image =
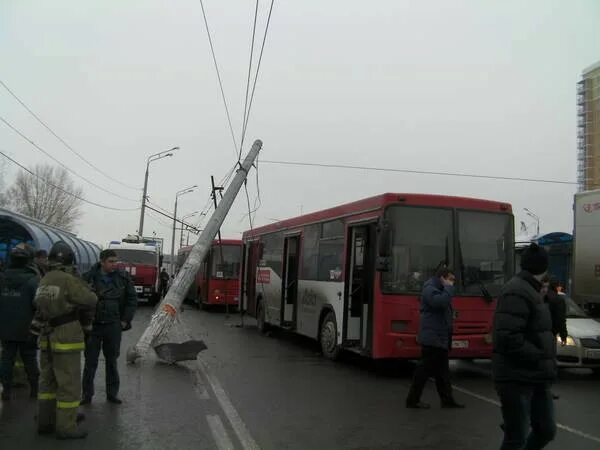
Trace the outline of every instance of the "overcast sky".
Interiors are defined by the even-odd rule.
[[[276,0],[244,150],[257,138],[264,140],[262,159],[359,165],[576,181],[576,121],[575,86],[583,69],[600,59],[600,1],[434,1]],[[198,183],[200,190],[181,197],[179,212],[185,214],[204,208],[210,188],[210,174],[222,178],[236,161],[198,0],[110,0],[66,1],[0,0],[0,78],[76,150],[106,172],[130,185],[142,187],[146,156],[176,146],[182,147],[176,156],[152,163],[149,187],[150,201],[172,211],[176,191]],[[385,192],[420,192],[479,197],[512,203],[517,221],[533,222],[522,212],[525,206],[541,216],[541,231],[572,231],[572,200],[575,186],[390,173],[261,165],[259,179],[262,204],[255,217],[257,225]],[[204,0],[238,142],[241,130],[254,1]],[[139,208],[142,192],[122,187],[86,166],[32,118],[7,92],[0,88],[0,115],[81,176],[134,202],[111,196],[78,179],[87,199],[119,208]],[[113,212],[86,205],[77,232],[81,237],[102,244],[137,230],[140,212]],[[0,122],[0,149],[26,165],[51,161]],[[239,197],[223,228],[225,237],[238,237],[248,226],[245,197]],[[170,238],[170,222],[147,214],[145,232]],[[261,0],[257,35],[262,38],[269,2]],[[255,178],[248,184],[252,202],[257,194]],[[8,165],[8,182],[18,170]]]

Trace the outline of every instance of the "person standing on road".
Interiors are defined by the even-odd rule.
[[[38,272],[31,267],[33,253],[31,248],[25,244],[19,244],[11,250],[11,263],[9,269],[0,274],[0,339],[2,346],[2,352],[0,362],[0,380],[3,386],[1,401],[9,401],[11,397],[11,391],[15,383],[14,375],[16,370],[25,370],[30,387],[30,398],[37,398],[38,389],[39,371],[37,359],[37,338],[28,331],[34,315],[35,308],[34,303],[35,295],[40,279]]]
[[[160,295],[161,299],[165,296],[168,289],[169,281],[170,281],[170,277],[168,273],[164,267],[163,267],[161,272],[160,273]]]
[[[493,333],[493,355],[492,359],[493,377],[501,403],[504,435],[501,450],[541,449],[554,439],[556,432],[553,401],[550,387],[556,377],[556,339],[552,329],[552,320],[550,311],[541,294],[542,280],[548,267],[548,255],[544,249],[532,243],[521,255],[521,272],[512,278],[503,288],[499,298],[494,318]]]
[[[455,277],[452,271],[445,267],[441,267],[434,277],[425,282],[421,296],[420,317],[420,327],[418,337],[418,341],[421,346],[422,357],[416,369],[406,402],[406,407],[416,409],[429,409],[430,405],[421,401],[421,396],[428,377],[434,377],[442,408],[461,408],[465,406],[455,401],[450,380],[449,359],[449,351],[452,343],[453,315],[452,299],[454,292]]]
[[[81,439],[87,437],[87,432],[76,425],[81,418],[77,413],[81,388],[81,352],[84,348],[84,328],[90,324],[97,301],[97,297],[85,284],[82,280],[72,274],[75,261],[74,255],[70,247],[64,242],[56,242],[49,253],[49,271],[40,282],[35,299],[37,311],[31,324],[31,330],[40,336],[41,362],[41,372],[38,397],[38,434],[49,434],[55,432],[58,439]]]
[[[106,383],[106,396],[109,403],[119,404],[123,403],[118,397],[120,383],[117,360],[120,354],[121,336],[123,331],[129,330],[137,307],[137,296],[134,285],[130,278],[128,273],[117,269],[117,255],[114,250],[108,249],[100,252],[100,262],[94,265],[83,277],[98,295],[98,303],[91,333],[86,337],[85,364],[83,379],[81,404],[90,404],[94,393],[94,380],[101,348],[105,357]]]

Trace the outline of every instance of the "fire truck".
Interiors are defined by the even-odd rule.
[[[112,241],[108,244],[108,248],[115,251],[117,255],[119,268],[128,272],[134,282],[138,299],[142,299],[153,305],[159,302],[159,276],[163,258],[162,251],[162,239],[156,238],[147,238],[130,235],[120,241]]]

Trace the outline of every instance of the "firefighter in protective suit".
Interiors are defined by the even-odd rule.
[[[49,255],[50,270],[41,281],[36,294],[35,302],[37,311],[31,328],[40,334],[41,366],[38,399],[38,433],[47,434],[55,432],[58,439],[80,439],[87,437],[87,432],[78,427],[78,411],[81,388],[81,353],[84,349],[84,328],[90,327],[98,298],[81,279],[73,275],[74,254],[69,246],[63,242],[57,242],[52,248]]]

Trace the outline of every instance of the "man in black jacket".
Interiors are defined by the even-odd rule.
[[[85,358],[85,365],[82,383],[82,399],[81,404],[90,404],[94,393],[94,380],[101,348],[104,354],[106,370],[106,395],[109,402],[116,404],[123,403],[118,397],[120,383],[117,362],[120,352],[121,332],[130,329],[137,305],[137,296],[134,285],[127,272],[116,270],[117,256],[114,250],[107,249],[100,252],[100,262],[95,265],[82,277],[93,289],[98,297],[98,302],[92,332],[86,337]]]
[[[550,311],[540,292],[542,285],[541,281],[548,267],[548,256],[544,249],[532,243],[521,255],[521,272],[510,280],[503,288],[499,298],[494,320],[493,339],[494,343],[493,356],[493,376],[502,406],[504,437],[501,450],[523,449],[530,450],[543,448],[554,438],[556,431],[554,408],[550,386],[556,377],[555,342]]]
[[[0,380],[3,384],[2,401],[10,401],[10,395],[13,384],[13,371],[17,355],[21,356],[30,386],[32,398],[37,398],[39,373],[37,358],[37,338],[28,331],[34,314],[34,300],[37,287],[40,279],[39,274],[31,265],[33,253],[27,244],[20,244],[11,250],[11,263],[9,269],[0,274],[0,339],[2,343],[2,353],[0,363]]]

